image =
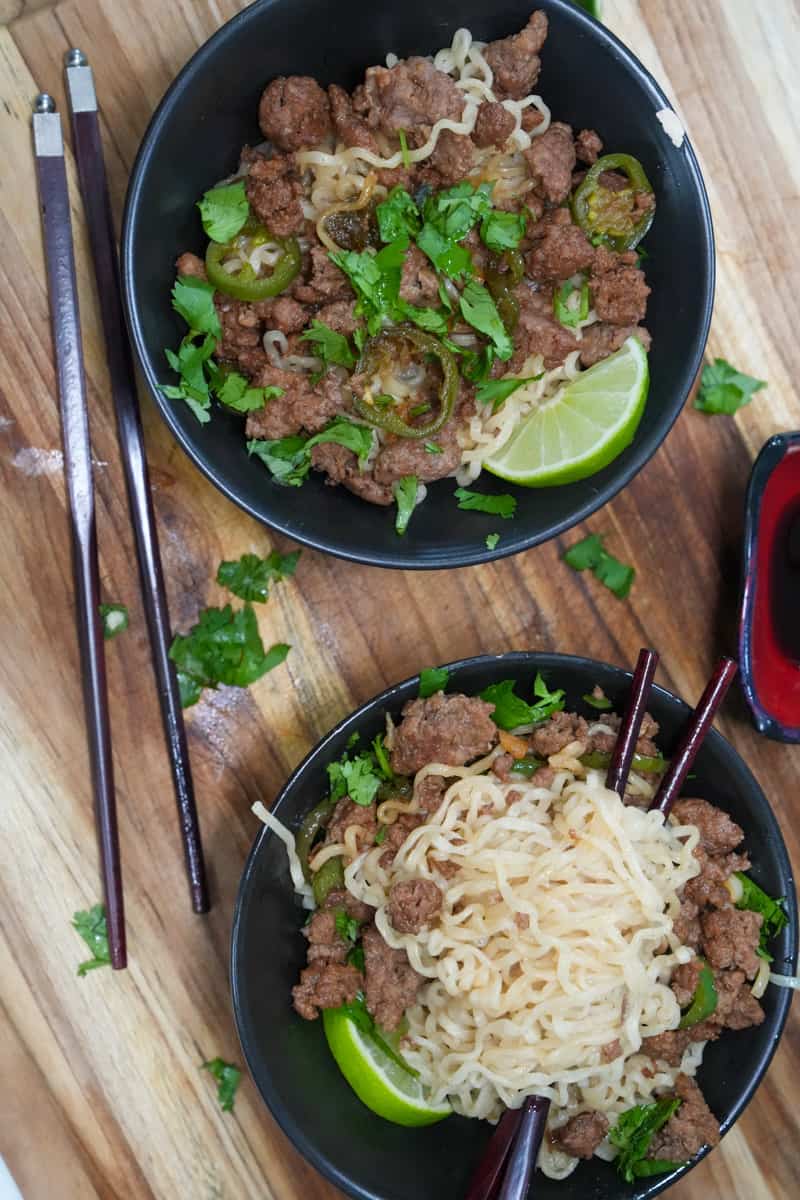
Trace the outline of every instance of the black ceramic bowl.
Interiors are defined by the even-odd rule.
[[[492,39],[520,30],[534,6],[533,0],[503,0],[493,7],[480,0],[437,0],[434,4],[341,0],[334,12],[326,0],[260,0],[227,24],[190,60],[164,98],[147,131],[130,180],[122,240],[124,290],[131,333],[148,385],[174,435],[203,472],[230,498],[255,517],[301,543],[364,563],[400,568],[439,568],[471,564],[522,551],[572,527],[614,496],[653,455],[680,411],[700,363],[710,321],[714,278],[713,237],[707,199],[695,156],[687,141],[677,150],[657,122],[655,112],[669,106],[665,95],[645,69],[609,31],[567,0],[537,0],[551,20],[539,88],[557,119],[598,130],[610,150],[625,150],[641,159],[657,193],[658,215],[647,240],[647,275],[652,288],[646,322],[655,339],[650,359],[651,386],[647,407],[633,443],[616,461],[589,479],[556,489],[513,488],[519,502],[516,517],[504,524],[497,550],[487,551],[484,537],[497,529],[497,518],[457,509],[452,480],[436,483],[402,539],[394,531],[393,513],[358,500],[342,488],[325,488],[320,475],[307,481],[301,490],[276,485],[258,459],[248,459],[240,416],[216,410],[210,423],[201,427],[185,405],[164,399],[157,385],[173,382],[162,351],[178,344],[184,329],[169,303],[176,256],[185,249],[203,253],[205,240],[195,202],[209,186],[235,169],[241,145],[261,141],[256,117],[260,92],[273,75],[300,73],[353,88],[369,65],[383,62],[388,49],[401,55],[434,53],[464,24],[480,39]],[[479,486],[488,491],[508,491],[507,485],[486,475]]]
[[[328,1049],[320,1022],[308,1023],[293,1013],[289,993],[304,963],[304,941],[299,932],[306,915],[294,898],[282,842],[264,828],[256,839],[243,874],[234,917],[231,968],[234,1011],[246,1062],[269,1109],[302,1154],[337,1186],[362,1200],[460,1200],[491,1132],[489,1125],[454,1116],[427,1129],[409,1130],[388,1123],[365,1109],[342,1077]],[[691,791],[725,808],[744,829],[754,877],[770,894],[786,896],[790,920],[775,947],[774,971],[793,974],[797,955],[797,906],[791,869],[782,836],[767,799],[739,755],[719,733],[711,732],[697,760]],[[699,1080],[709,1104],[727,1131],[752,1097],[774,1053],[788,1013],[791,991],[770,985],[764,998],[766,1022],[745,1034],[728,1033],[707,1048]],[[450,689],[474,694],[499,678],[515,677],[526,695],[537,670],[552,684],[566,689],[568,708],[581,706],[581,696],[599,683],[618,708],[625,700],[632,676],[619,668],[585,659],[554,654],[518,653],[469,659],[450,666]],[[397,716],[404,702],[417,694],[418,676],[385,691],[341,723],[304,760],[279,795],[271,811],[293,829],[326,792],[326,765],[340,756],[355,731],[365,743],[383,729],[386,711]],[[627,1186],[610,1165],[594,1159],[581,1165],[565,1182],[535,1176],[535,1200],[638,1200],[655,1195],[689,1170]],[[659,742],[668,754],[690,710],[672,694],[656,686],[649,707],[663,728]]]

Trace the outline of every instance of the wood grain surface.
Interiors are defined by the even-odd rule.
[[[240,1200],[333,1200],[334,1190],[301,1160],[265,1112],[249,1080],[241,1085],[234,1116],[220,1113],[203,1059],[239,1059],[228,994],[228,937],[236,886],[256,826],[249,804],[271,798],[306,750],[341,717],[389,683],[429,664],[483,651],[558,649],[631,665],[642,643],[661,651],[660,681],[690,699],[697,696],[718,653],[734,650],[743,495],[751,460],[769,434],[800,426],[800,341],[796,334],[796,282],[800,272],[800,12],[796,0],[605,0],[605,19],[667,86],[702,158],[716,225],[719,281],[710,348],[770,384],[734,418],[708,418],[688,407],[662,449],[626,491],[565,541],[589,530],[607,533],[610,550],[637,567],[638,580],[627,603],[561,564],[562,540],[502,563],[451,573],[390,574],[303,552],[295,579],[278,587],[259,616],[265,639],[293,643],[288,662],[249,690],[211,693],[189,715],[191,750],[215,905],[207,919],[190,913],[149,656],[78,192],[70,166],[96,475],[104,598],[131,606],[131,630],[107,647],[128,919],[130,970],[75,977],[83,946],[69,926],[72,913],[98,900],[98,876],[82,712],[56,402],[30,132],[31,99],[42,88],[53,92],[63,112],[62,54],[77,43],[95,68],[114,207],[119,220],[128,171],[151,111],[179,68],[216,27],[243,6],[233,0],[72,0],[49,7],[14,0],[3,11],[19,18],[0,30],[0,473],[3,489],[0,595],[0,743],[4,775],[0,822],[0,1060],[4,1068],[0,1147],[27,1200]],[[202,605],[220,600],[213,577],[219,560],[284,545],[233,507],[190,465],[144,397],[146,436],[174,624],[185,629]],[[795,1013],[759,1096],[718,1150],[670,1194],[681,1200],[784,1200],[800,1191],[796,1114],[800,1100],[800,1024]],[[770,796],[798,867],[800,750],[758,738],[737,695],[720,721]]]

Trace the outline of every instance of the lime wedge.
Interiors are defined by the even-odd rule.
[[[363,1103],[376,1114],[391,1122],[406,1126],[419,1127],[435,1123],[451,1114],[450,1106],[432,1106],[427,1103],[423,1087],[417,1079],[386,1055],[368,1034],[362,1032],[347,1014],[338,1009],[323,1010],[323,1025],[330,1049],[342,1073]]]
[[[596,473],[620,454],[632,441],[646,403],[649,380],[647,354],[638,339],[630,336],[617,352],[585,371],[576,379],[558,390],[552,398],[530,412],[506,444],[483,464],[490,473],[522,486],[541,487],[571,483]]]

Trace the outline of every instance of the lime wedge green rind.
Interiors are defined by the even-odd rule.
[[[648,355],[637,338],[631,336],[617,352],[582,373],[574,380],[560,389],[553,398],[527,415],[507,443],[483,465],[489,472],[509,482],[528,487],[556,486],[575,482],[594,474],[615,459],[632,441],[644,410],[649,386]]]
[[[391,1122],[408,1127],[420,1127],[438,1122],[451,1114],[450,1106],[430,1106],[426,1100],[423,1088],[419,1081],[387,1056],[367,1034],[363,1033],[345,1013],[338,1009],[323,1010],[323,1026],[329,1047],[343,1075],[361,1101],[373,1112]]]

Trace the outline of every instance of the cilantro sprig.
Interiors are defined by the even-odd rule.
[[[381,783],[394,778],[381,734],[373,742],[370,748],[356,754],[352,753],[353,747],[347,748],[340,758],[327,766],[330,798],[335,801],[347,796],[356,804],[366,807],[374,801]]]
[[[319,320],[313,319],[309,328],[300,335],[300,339],[312,343],[315,352],[323,361],[326,366],[337,365],[350,369],[356,365],[357,357],[346,336],[334,330]]]
[[[734,872],[742,888],[742,895],[736,903],[737,908],[760,913],[763,919],[756,953],[768,962],[773,962],[773,956],[769,953],[768,945],[771,940],[780,934],[787,924],[789,919],[786,910],[786,903],[784,898],[773,899],[748,876],[742,872]]]
[[[539,724],[547,719],[555,712],[563,710],[565,703],[565,693],[563,689],[550,691],[541,673],[537,673],[533,689],[536,699],[532,705],[516,694],[516,681],[509,679],[499,681],[489,686],[480,693],[481,699],[495,706],[492,718],[499,728],[506,730],[512,730],[521,726]]]
[[[459,508],[464,510],[477,511],[509,519],[514,516],[517,505],[517,499],[508,493],[492,494],[480,493],[461,488],[457,488],[455,492]]]
[[[449,681],[449,672],[447,668],[424,668],[420,673],[419,690],[418,694],[420,698],[427,698],[439,691],[445,691]]]
[[[267,602],[270,584],[278,582],[294,574],[301,551],[297,550],[282,556],[278,551],[272,551],[265,559],[253,553],[245,553],[237,560],[223,561],[219,566],[216,579],[219,584],[240,598],[246,601]]]
[[[502,406],[507,398],[523,386],[529,383],[537,381],[542,378],[541,372],[538,376],[524,378],[520,377],[504,378],[488,381],[477,388],[475,395],[476,402],[483,404],[491,405],[492,414],[497,412]]]
[[[418,492],[418,480],[416,475],[406,475],[393,483],[393,492],[397,508],[395,527],[397,534],[401,536],[405,533],[416,505],[416,500]]]
[[[742,407],[750,402],[754,394],[765,387],[767,383],[739,371],[723,358],[717,358],[710,364],[706,364],[703,369],[700,386],[694,407],[700,411],[713,415],[720,414],[733,415]]]
[[[610,1142],[620,1151],[613,1163],[626,1182],[632,1183],[635,1179],[674,1170],[684,1164],[662,1160],[649,1160],[645,1158],[654,1134],[665,1124],[681,1105],[681,1098],[667,1096],[649,1104],[636,1106],[621,1114],[608,1135]]]
[[[89,909],[76,911],[73,915],[72,926],[87,945],[92,954],[92,958],[81,962],[77,969],[78,976],[83,977],[90,971],[97,968],[111,965],[105,907],[101,904],[96,904]]]
[[[221,185],[206,192],[197,205],[200,211],[204,231],[211,240],[220,243],[227,243],[241,230],[248,218],[250,210],[245,190],[245,181],[242,179],[230,184]]]
[[[225,1062],[219,1056],[202,1064],[200,1069],[209,1071],[217,1083],[217,1099],[222,1111],[227,1112],[233,1111],[236,1092],[241,1081],[242,1075],[241,1069],[232,1064]]]
[[[488,290],[482,284],[470,279],[460,296],[460,309],[464,320],[489,339],[498,358],[503,361],[508,360],[513,355],[513,341],[506,330],[498,311],[494,300]]]
[[[168,655],[176,665],[182,706],[187,707],[197,703],[204,687],[216,688],[220,684],[242,687],[248,686],[286,660],[290,647],[280,642],[265,651],[252,605],[247,602],[241,610],[234,610],[231,605],[207,608],[201,611],[198,621],[186,635],[175,635]]]
[[[573,569],[577,571],[591,570],[595,577],[619,598],[624,599],[629,593],[635,577],[635,568],[624,564],[605,550],[602,535],[591,534],[568,549],[563,556],[564,561]]]
[[[311,469],[311,451],[316,444],[333,443],[342,445],[356,453],[360,469],[364,469],[374,441],[374,431],[366,426],[356,424],[343,417],[336,419],[321,432],[311,437],[305,437],[299,434],[272,440],[253,439],[247,442],[248,454],[258,456],[277,482],[287,486],[301,486]]]

